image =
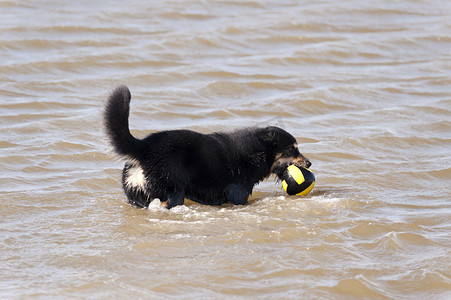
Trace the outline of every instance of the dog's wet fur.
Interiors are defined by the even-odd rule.
[[[296,139],[283,129],[272,126],[264,128],[255,127],[242,129],[231,132],[219,132],[204,134],[188,130],[175,130],[153,133],[143,139],[137,139],[130,133],[128,120],[131,97],[129,89],[125,86],[119,86],[113,91],[108,99],[104,113],[105,130],[116,153],[127,160],[122,175],[122,185],[129,202],[136,206],[146,208],[153,199],[158,198],[164,207],[170,208],[183,204],[185,198],[204,204],[213,205],[220,205],[224,203],[246,204],[254,185],[274,173],[280,178],[287,165],[293,164],[303,167],[310,167],[311,162],[299,152]]]

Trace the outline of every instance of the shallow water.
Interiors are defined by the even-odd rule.
[[[309,298],[445,299],[451,297],[451,206],[449,197],[451,190],[451,5],[449,1],[229,1],[188,1],[153,3],[145,1],[110,2],[0,1],[0,202],[0,295],[4,298],[245,298]],[[131,130],[138,138],[157,130],[187,128],[206,133],[260,124],[280,125],[297,137],[302,153],[311,159],[317,180],[314,191],[307,197],[288,197],[273,177],[256,187],[249,205],[212,207],[189,202],[168,212],[155,201],[146,211],[128,206],[119,182],[123,163],[114,158],[102,131],[101,114],[106,95],[119,83],[127,84],[132,91]]]

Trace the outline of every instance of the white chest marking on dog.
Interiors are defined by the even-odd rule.
[[[144,189],[146,182],[146,181],[142,168],[138,165],[136,165],[131,168],[127,170],[127,174],[126,183],[128,186],[135,187],[139,187],[143,189]]]

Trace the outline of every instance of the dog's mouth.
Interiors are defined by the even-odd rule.
[[[291,161],[292,162],[287,165],[294,165],[298,167],[309,168],[312,164],[308,159],[302,156],[298,157],[297,157]]]
[[[309,168],[312,164],[308,159],[303,156],[299,156],[297,157],[281,157],[277,158],[271,168],[271,173],[272,173],[276,174],[280,179],[283,174],[286,168],[290,165],[294,165],[298,167],[307,168]]]

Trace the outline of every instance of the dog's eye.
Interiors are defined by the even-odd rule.
[[[284,153],[287,155],[291,155],[294,150],[295,152],[295,147],[291,146],[285,149],[287,150],[284,150]]]

